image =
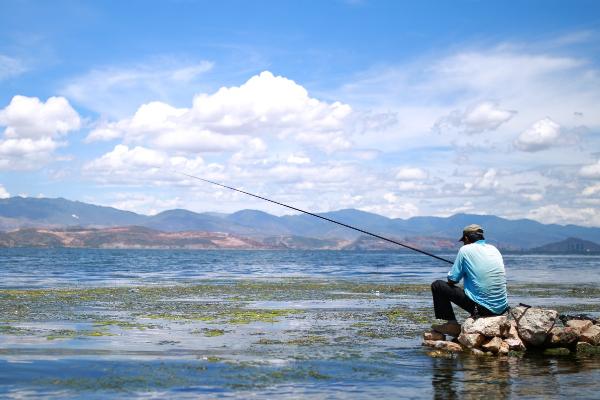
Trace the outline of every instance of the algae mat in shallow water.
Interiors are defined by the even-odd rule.
[[[577,387],[584,393],[600,390],[600,362],[597,356],[581,356],[545,358],[526,357],[505,359],[479,360],[463,356],[440,359],[429,358],[420,346],[420,334],[432,321],[429,285],[368,283],[351,280],[282,279],[277,281],[253,280],[205,280],[186,285],[18,290],[0,289],[0,396],[110,397],[160,395],[167,397],[227,396],[242,397],[258,394],[273,397],[337,397],[398,396],[398,388],[403,387],[401,397],[430,397],[443,389],[462,396],[484,391],[504,397],[527,395],[527,385],[533,385],[542,393],[571,394],[569,382],[576,377],[584,382]],[[569,298],[587,312],[598,308],[588,291]],[[540,300],[558,294],[564,287],[535,287]],[[482,369],[498,377],[491,382],[480,373]],[[514,287],[515,293],[527,293],[531,286]],[[554,374],[554,368],[565,373]]]

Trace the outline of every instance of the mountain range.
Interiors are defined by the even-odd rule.
[[[0,231],[6,232],[26,228],[55,228],[76,227],[99,228],[137,226],[168,232],[198,231],[207,232],[219,232],[269,243],[311,239],[357,241],[356,245],[360,248],[361,243],[371,246],[377,241],[361,238],[362,233],[305,214],[276,216],[257,210],[243,210],[229,214],[208,212],[198,213],[182,209],[169,210],[151,216],[65,199],[11,197],[6,199],[0,199]],[[598,243],[600,239],[600,228],[571,225],[544,224],[528,219],[511,220],[491,215],[458,214],[448,217],[415,217],[407,219],[391,218],[353,208],[318,214],[326,217],[383,236],[416,243],[426,243],[428,248],[447,248],[457,241],[464,226],[475,222],[483,226],[488,240],[504,249],[523,250],[535,248],[574,237]]]

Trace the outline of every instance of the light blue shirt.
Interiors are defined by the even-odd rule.
[[[503,259],[500,253],[494,246],[486,244],[485,240],[478,240],[480,241],[462,246],[459,251],[452,268],[448,273],[448,279],[457,282],[464,278],[464,289],[466,294],[470,299],[497,314],[504,312],[508,306],[506,286],[506,277]]]

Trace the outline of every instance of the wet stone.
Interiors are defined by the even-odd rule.
[[[429,332],[425,332],[423,335],[423,339],[426,340],[430,341],[445,340],[446,338],[444,334],[435,331],[431,331]]]
[[[544,350],[543,354],[546,355],[550,356],[565,355],[569,355],[571,351],[567,348],[561,347],[557,347],[559,348],[549,348]]]

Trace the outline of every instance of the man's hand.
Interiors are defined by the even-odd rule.
[[[456,285],[458,282],[456,282],[450,279],[448,279],[448,284],[452,286]]]

